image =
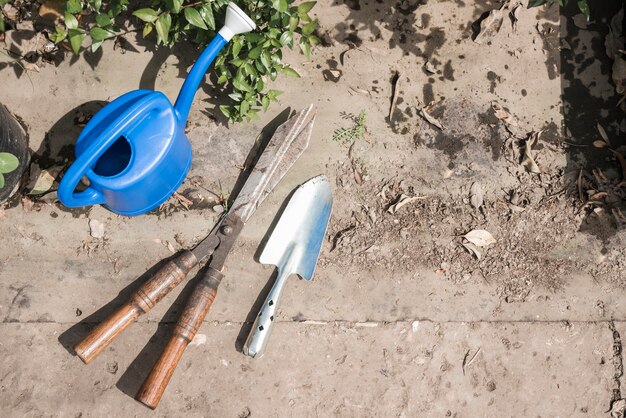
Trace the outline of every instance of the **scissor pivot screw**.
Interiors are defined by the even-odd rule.
[[[221,232],[225,235],[230,235],[228,234],[232,233],[233,229],[230,225],[224,225],[223,227],[222,225]]]

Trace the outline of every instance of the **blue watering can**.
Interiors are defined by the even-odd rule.
[[[228,3],[225,24],[197,60],[185,81],[173,107],[164,93],[148,90],[136,90],[123,95],[107,105],[96,114],[85,127],[78,138],[75,149],[76,159],[63,177],[58,190],[58,198],[66,207],[79,207],[97,204],[102,204],[115,213],[130,216],[140,215],[154,209],[169,198],[184,180],[191,165],[192,154],[189,140],[184,132],[191,105],[196,92],[207,70],[220,51],[235,35],[253,30],[256,24],[234,3]],[[85,175],[89,181],[89,187],[76,194],[75,189]]]

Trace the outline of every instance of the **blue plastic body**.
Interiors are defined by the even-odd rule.
[[[140,215],[155,209],[172,195],[184,180],[190,168],[192,159],[191,145],[185,133],[186,122],[194,96],[209,66],[227,42],[219,33],[201,54],[184,83],[174,107],[163,93],[147,90],[136,90],[123,95],[107,105],[96,114],[85,127],[77,140],[75,151],[76,159],[64,175],[58,190],[58,198],[65,206],[74,207],[102,204],[115,213],[130,216]],[[78,184],[85,175],[89,181],[89,185],[84,191],[74,192]]]

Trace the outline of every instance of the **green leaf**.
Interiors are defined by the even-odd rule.
[[[156,29],[158,38],[157,42],[161,41],[165,45],[167,45],[169,38],[169,32],[171,25],[171,17],[169,13],[163,13],[158,19],[155,24]]]
[[[78,54],[80,50],[82,43],[86,36],[84,32],[79,29],[70,29],[68,32],[68,38],[74,54]]]
[[[299,22],[299,18],[297,15],[293,15],[290,17],[289,24],[289,29],[292,33],[298,26]]]
[[[14,155],[10,153],[6,152],[0,152],[0,173],[9,173],[13,171],[18,168],[19,164],[18,158]]]
[[[209,30],[215,30],[215,21],[211,5],[210,3],[205,3],[200,9],[200,14],[207,26]]]
[[[281,35],[281,36],[279,40],[282,45],[289,45],[292,43],[293,37],[291,32],[287,31]]]
[[[232,48],[232,55],[236,58],[239,54],[241,50],[243,44],[239,41],[237,41],[233,43]]]
[[[142,34],[143,34],[143,37],[147,37],[152,31],[153,29],[153,25],[150,23],[146,23],[144,26]]]
[[[166,3],[168,8],[176,14],[180,12],[182,6],[183,0],[167,0]]]
[[[300,48],[307,58],[308,60],[310,57],[310,44],[304,38],[300,40],[299,46]]]
[[[108,26],[112,24],[112,20],[110,16],[108,14],[102,13],[96,17],[96,22],[99,26],[104,27]]]
[[[4,177],[1,173],[0,175],[0,189],[4,187],[5,183]]]
[[[230,61],[230,64],[238,68],[242,66],[246,61],[245,61],[241,59],[237,58]]]
[[[221,74],[217,81],[218,84],[222,84],[226,83],[228,79],[228,75],[226,73],[222,73],[224,74]]]
[[[278,96],[283,93],[283,91],[270,89],[267,94],[267,98],[268,96],[270,100],[275,101]]]
[[[255,60],[259,58],[261,55],[262,51],[263,51],[261,46],[258,46],[254,48],[248,53],[248,57]]]
[[[134,11],[132,14],[141,20],[148,23],[153,23],[158,19],[158,15],[156,11],[152,9],[146,8],[145,8]]]
[[[243,66],[243,68],[247,75],[253,77],[253,79],[259,76],[258,75],[258,74],[254,67],[249,63],[247,61]]]
[[[97,41],[99,42],[93,42],[90,47],[91,51],[94,52],[98,50],[102,44],[102,41]]]
[[[102,0],[90,0],[89,3],[96,12],[99,13],[102,5]]]
[[[262,97],[261,101],[264,111],[267,111],[269,107],[270,103],[270,100],[268,96],[267,95]]]
[[[207,26],[203,20],[199,12],[195,9],[188,7],[184,9],[184,14],[187,21],[192,25],[201,29],[208,30]]]
[[[253,93],[253,88],[241,77],[235,77],[233,80],[233,86],[236,90]]]
[[[287,12],[288,6],[287,0],[272,0],[272,7],[281,13]]]
[[[56,29],[54,33],[50,35],[50,39],[55,43],[58,43],[64,40],[67,36],[67,30],[59,26],[60,27],[56,27]]]
[[[590,10],[588,5],[587,0],[578,0],[577,2],[579,9],[588,20],[590,17]]]
[[[286,75],[298,78],[301,78],[300,74],[290,66],[284,66],[282,70],[285,75],[286,73]]]
[[[0,13],[0,32],[5,32],[5,23],[4,18],[2,13]]]
[[[239,111],[241,115],[243,115],[247,114],[250,109],[250,105],[248,101],[244,101],[240,104],[239,109]]]
[[[90,31],[90,35],[94,42],[100,42],[105,40],[116,36],[113,32],[97,27],[93,27]]]
[[[232,117],[231,106],[224,105],[220,105],[220,110],[226,117],[230,119]]]
[[[64,16],[64,20],[65,26],[69,29],[77,29],[78,27],[78,21],[75,16],[71,14],[66,12]]]
[[[67,13],[74,14],[80,13],[83,11],[82,4],[81,0],[68,0],[65,4],[65,10]]]
[[[312,34],[316,27],[317,27],[318,21],[317,19],[310,22],[303,26],[302,27],[302,31],[303,35],[308,35]]]
[[[297,10],[298,13],[307,13],[315,6],[317,2],[315,1],[306,1],[308,2],[304,2],[298,5]]]
[[[268,51],[267,50],[263,50],[260,57],[261,62],[265,68],[270,69],[271,65],[271,57]]]

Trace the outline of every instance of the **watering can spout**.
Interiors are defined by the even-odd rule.
[[[233,36],[254,30],[256,26],[254,22],[237,6],[231,2],[227,8],[225,21],[225,25],[220,29],[219,33],[225,40],[230,41]]]
[[[177,112],[180,121],[186,122],[194,96],[202,81],[206,72],[211,64],[225,45],[236,35],[254,30],[256,25],[235,3],[229,2],[226,13],[225,24],[211,42],[205,49],[196,61],[184,83],[174,106]]]

